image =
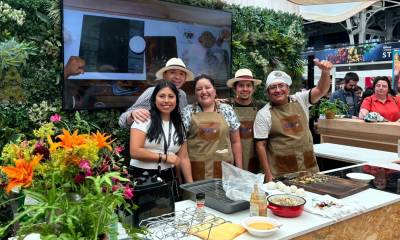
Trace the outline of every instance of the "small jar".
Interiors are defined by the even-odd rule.
[[[197,193],[196,196],[196,212],[197,218],[199,221],[203,221],[205,216],[205,193]]]

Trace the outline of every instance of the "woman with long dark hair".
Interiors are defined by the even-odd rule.
[[[370,96],[365,98],[361,104],[359,118],[362,119],[370,112],[376,112],[378,113],[387,120],[393,122],[400,121],[400,97],[392,95],[391,84],[390,80],[384,76],[375,77],[373,84],[374,93]]]
[[[193,182],[192,178],[190,162],[188,157],[185,130],[181,117],[179,106],[179,94],[177,89],[173,83],[162,79],[156,86],[151,97],[151,111],[150,109],[151,118],[144,122],[134,122],[131,127],[130,138],[130,153],[131,157],[130,166],[130,172],[135,177],[141,176],[143,172],[147,171],[151,176],[159,174],[159,167],[161,171],[161,178],[168,182],[174,181],[175,167],[180,167],[186,182]]]

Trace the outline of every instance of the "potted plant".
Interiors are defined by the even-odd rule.
[[[338,99],[333,100],[335,101],[331,101],[328,99],[321,99],[319,103],[313,106],[310,111],[313,117],[318,116],[324,115],[326,119],[334,119],[336,114],[337,115],[346,113],[348,109],[348,105],[342,101]]]
[[[33,131],[34,139],[23,140],[8,144],[4,147],[1,157],[3,164],[0,168],[3,178],[0,182],[4,183],[3,188],[7,194],[20,191],[26,196],[25,204],[19,210],[14,219],[0,227],[0,238],[9,227],[18,222],[19,227],[16,235],[23,237],[32,233],[38,233],[42,239],[60,239],[93,240],[102,239],[106,236],[117,235],[116,223],[117,219],[116,213],[118,209],[131,213],[134,208],[130,200],[133,196],[133,185],[126,176],[126,169],[120,166],[120,148],[113,148],[110,136],[100,132],[79,134],[77,130],[72,132],[62,127],[69,127],[68,123],[62,122],[60,115],[53,115],[50,122],[44,124],[38,129]],[[143,231],[125,225],[132,238],[137,239],[138,233]]]

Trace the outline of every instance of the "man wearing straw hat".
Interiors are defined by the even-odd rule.
[[[194,75],[191,71],[186,68],[186,66],[180,58],[172,58],[167,61],[166,66],[157,71],[156,76],[157,79],[164,79],[172,82],[176,86],[179,91],[179,97],[180,107],[181,111],[187,104],[187,99],[186,94],[181,88],[186,81],[193,81]],[[154,87],[149,87],[143,92],[133,105],[122,114],[119,119],[119,125],[122,127],[127,127],[131,126],[134,121],[139,121],[143,122],[150,118],[150,99],[152,94],[154,90]]]
[[[270,103],[266,104],[257,114],[254,124],[254,137],[256,141],[256,149],[258,157],[262,164],[265,175],[265,181],[270,181],[275,177],[285,174],[302,171],[313,172],[318,172],[319,170],[314,153],[312,137],[308,125],[308,107],[318,102],[320,98],[326,94],[330,86],[330,71],[333,65],[327,61],[314,60],[315,65],[319,67],[321,71],[321,77],[316,87],[304,92],[298,92],[293,95],[289,95],[289,88],[292,82],[291,77],[283,71],[272,71],[268,76],[266,82],[266,93],[270,99]]]
[[[243,68],[236,71],[235,77],[227,81],[227,86],[235,91],[235,97],[229,100],[240,121],[240,126],[239,130],[242,148],[242,153],[243,169],[244,169],[257,174],[260,169],[260,164],[255,153],[255,148],[253,136],[253,124],[257,111],[265,105],[265,103],[252,98],[256,88],[262,81],[253,77],[251,70]]]

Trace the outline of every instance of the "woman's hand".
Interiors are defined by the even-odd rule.
[[[180,157],[179,157],[173,153],[168,153],[167,157],[166,161],[167,159],[166,163],[173,164],[171,165],[179,166],[181,162],[181,161]]]

